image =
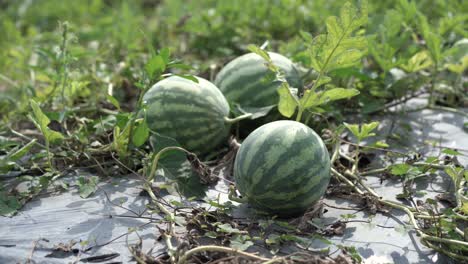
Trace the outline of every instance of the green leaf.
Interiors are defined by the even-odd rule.
[[[361,137],[364,138],[375,135],[375,133],[370,133],[379,126],[379,122],[375,121],[367,124],[363,124],[361,128]]]
[[[135,146],[138,147],[142,146],[147,140],[149,138],[150,130],[147,124],[146,119],[139,119],[136,121],[136,125],[137,124],[132,135],[132,141]]]
[[[174,74],[176,76],[190,80],[196,83],[198,83],[199,82],[197,78],[196,77],[192,75],[188,75]]]
[[[298,105],[298,101],[292,94],[287,83],[283,82],[281,86],[277,89],[280,99],[279,97],[278,109],[280,113],[284,116],[289,118],[290,117],[295,113],[296,108]]]
[[[373,144],[375,147],[382,148],[388,148],[389,146],[385,141],[381,140],[382,141],[378,141]]]
[[[22,206],[20,201],[17,197],[8,195],[6,192],[0,191],[0,215],[3,216],[11,216],[15,214],[21,207]]]
[[[97,184],[99,180],[98,176],[84,177],[82,176],[78,178],[78,182],[77,182],[79,189],[79,193],[81,198],[87,198],[94,193],[97,189]]]
[[[7,159],[10,161],[16,162],[17,161],[26,155],[29,151],[36,143],[36,141],[38,140],[34,139],[27,144],[21,148],[17,150],[11,152],[7,154]]]
[[[253,242],[249,240],[250,238],[249,236],[245,235],[234,235],[230,240],[230,247],[235,249],[237,250],[244,251],[254,244]]]
[[[367,52],[368,45],[366,37],[353,34],[367,24],[367,1],[362,1],[360,13],[350,2],[345,3],[341,8],[339,17],[332,16],[326,19],[326,24],[327,34],[322,34],[315,37],[310,48],[311,56],[311,63],[313,68],[319,72],[324,73],[336,69],[349,67],[358,64],[360,60]]]
[[[250,51],[262,57],[263,59],[267,61],[271,61],[269,54],[264,50],[259,47],[258,47],[254,45],[250,45],[246,48]]]
[[[430,156],[426,158],[426,162],[429,163],[434,163],[438,161],[438,157],[434,156]]]
[[[36,126],[41,132],[44,136],[47,141],[53,143],[59,142],[60,140],[64,139],[64,136],[60,133],[56,131],[50,129],[48,126],[50,122],[49,118],[42,112],[38,103],[32,99],[30,99],[30,105],[33,111],[33,117],[29,116],[35,124]]]
[[[113,148],[118,152],[119,156],[124,157],[128,154],[128,152],[127,147],[129,143],[130,131],[130,126],[126,125],[122,131],[119,126],[115,126],[113,132],[114,141],[112,143]]]
[[[357,138],[359,138],[360,135],[359,126],[358,124],[352,124],[344,123],[344,124],[353,135]]]
[[[170,62],[167,66],[167,68],[173,68],[185,70],[192,70],[193,68],[192,66],[185,64],[177,62]]]
[[[320,96],[319,103],[320,101],[319,105],[323,104],[326,102],[334,101],[337,100],[350,98],[355,96],[359,94],[360,92],[356,89],[335,88],[332,89],[328,90],[327,90],[323,92]]]
[[[200,183],[199,177],[193,169],[184,152],[174,150],[174,151],[167,152],[161,155],[158,164],[158,170],[161,171],[168,180],[172,180],[179,192],[186,197],[195,197],[200,198],[205,196],[207,188],[208,187]],[[157,153],[166,147],[175,146],[180,147],[180,144],[175,139],[161,135],[155,132],[150,138],[150,143],[153,149],[153,153]]]
[[[317,88],[330,82],[331,82],[331,78],[327,76],[323,76],[316,80],[316,82],[318,83],[314,84],[315,88]]]
[[[461,207],[460,210],[466,215],[468,215],[468,202],[463,202]],[[468,228],[463,229],[465,230],[464,236],[465,238],[465,241],[468,236]]]
[[[166,68],[166,64],[163,57],[160,55],[156,55],[149,60],[145,66],[146,73],[151,77],[149,78],[153,78],[160,75],[164,72]]]
[[[306,109],[316,107],[327,103],[332,101],[349,98],[358,95],[359,91],[355,89],[336,88],[332,88],[332,89],[324,91],[314,93],[310,90],[307,90],[304,97],[300,100],[301,105]],[[309,96],[308,93],[313,93]]]
[[[352,133],[357,138],[359,142],[368,137],[375,136],[375,133],[371,133],[374,129],[378,127],[379,123],[380,122],[373,122],[366,124],[362,124],[360,129],[358,125],[354,124],[350,124],[344,123],[344,124]]]
[[[241,105],[237,104],[236,104],[235,108],[241,112],[243,114],[251,114],[253,115],[249,118],[251,119],[255,119],[263,117],[267,115],[278,105],[273,105],[262,107],[242,107]]]
[[[216,225],[217,227],[217,232],[221,232],[231,234],[238,234],[242,231],[238,230],[240,229],[234,228],[229,224],[225,223],[226,224],[220,224]]]
[[[468,55],[462,58],[460,63],[448,63],[443,66],[447,68],[447,69],[453,72],[458,74],[462,74],[468,67]]]
[[[410,58],[406,64],[404,64],[400,65],[400,69],[401,68],[407,72],[410,73],[416,72],[427,68],[433,65],[433,61],[431,59],[429,52],[426,50],[419,52],[414,55]]]
[[[442,37],[435,32],[432,31],[427,18],[424,14],[420,13],[418,13],[418,20],[419,29],[425,41],[431,57],[434,62],[434,63],[438,64],[441,62],[442,54],[441,48],[442,46]]]
[[[265,241],[266,244],[269,245],[279,244],[281,241],[281,236],[277,234],[270,234],[266,240]]]
[[[459,167],[450,166],[450,167],[444,169],[444,170],[451,178],[455,186],[455,189],[459,189],[461,187],[459,186],[463,178],[464,170],[463,168]]]
[[[390,172],[394,175],[398,176],[405,175],[407,174],[411,167],[410,165],[404,163],[402,164],[395,164],[391,166],[391,170]]]
[[[169,48],[166,47],[162,49],[159,53],[159,54],[163,60],[166,65],[169,64],[170,55],[170,51]]]
[[[106,97],[109,102],[120,111],[121,111],[120,104],[117,99],[113,96],[109,94],[108,93]]]
[[[173,146],[177,147],[181,147],[179,143],[175,139],[157,133],[153,133],[150,138],[150,143],[154,153],[157,153],[164,149],[164,148]],[[186,154],[180,151],[172,151],[164,153],[160,156],[159,163],[165,164],[169,164],[173,163],[174,167],[176,167],[187,160]]]
[[[442,153],[449,155],[457,156],[458,155],[462,155],[462,153],[461,153],[456,150],[452,149],[446,149],[448,148],[444,149],[443,148]]]

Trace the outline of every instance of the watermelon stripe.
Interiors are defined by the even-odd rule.
[[[223,86],[231,81],[230,76],[234,76],[240,73],[244,72],[248,73],[252,71],[252,68],[255,68],[260,65],[261,67],[263,62],[264,63],[263,59],[259,56],[253,53],[249,53],[236,58],[227,64],[218,74],[215,80],[215,84],[219,87]],[[239,68],[239,65],[244,66]]]
[[[161,93],[161,95],[152,99],[147,101],[146,103],[154,107],[153,105],[156,104],[161,108],[167,111],[182,111],[191,112],[196,111],[203,112],[209,114],[216,114],[226,116],[229,113],[225,111],[227,110],[220,111],[219,105],[212,103],[216,100],[212,97],[208,97],[204,99],[200,98],[192,98],[185,95],[175,94],[167,95],[170,93]],[[170,106],[178,109],[171,110],[169,107]],[[212,112],[205,110],[207,109],[211,110]]]
[[[309,193],[310,195],[310,190],[316,188],[323,178],[329,178],[327,176],[323,177],[322,173],[325,169],[323,165],[322,167],[312,167],[308,169],[302,171],[303,175],[314,175],[314,177],[310,177],[308,182],[303,182],[303,179],[301,177],[297,177],[295,182],[291,181],[292,182],[286,182],[276,186],[286,186],[283,184],[288,184],[287,186],[295,190],[295,192],[286,192],[279,190],[281,188],[271,188],[266,192],[262,194],[255,194],[256,199],[272,199],[279,198],[283,200],[289,200],[301,195]],[[321,171],[318,169],[322,169]]]
[[[171,82],[165,86],[159,85],[155,85],[156,89],[152,89],[145,95],[144,99],[148,104],[152,103],[156,100],[161,100],[165,103],[178,104],[195,104],[199,107],[208,107],[217,112],[228,113],[222,102],[225,101],[223,94],[212,84],[205,80],[197,84],[188,80],[185,82]],[[207,89],[199,85],[211,86],[211,89]],[[160,82],[162,82],[173,78],[168,78]],[[194,88],[198,86],[198,89]]]
[[[216,135],[218,135],[217,131],[213,131],[213,133],[210,133],[207,137],[199,138],[192,137],[192,139],[187,141],[188,146],[189,145],[193,145],[195,147],[208,147],[217,146],[220,142],[220,137]],[[224,131],[225,136],[226,135],[227,136],[229,131]],[[221,131],[219,132],[223,132],[223,131]]]
[[[253,53],[249,53],[239,57],[228,63],[218,74],[214,82],[224,94],[229,101],[239,103],[243,106],[261,107],[278,103],[278,94],[275,92],[279,85],[272,82],[273,81],[262,82],[268,75],[272,74],[266,65],[266,61],[258,55]],[[286,79],[292,87],[302,89],[302,82],[299,73],[292,62],[288,59],[280,54],[269,52],[271,58],[274,64],[280,68],[284,72]]]
[[[307,185],[307,182],[304,182],[304,178],[299,176],[306,175],[311,175],[324,177],[329,179],[329,172],[325,169],[329,167],[328,152],[322,152],[317,151],[314,156],[314,160],[319,161],[314,164],[309,164],[308,166],[300,167],[292,172],[291,175],[298,175],[298,177],[291,179],[291,177],[281,180],[280,180],[275,183],[271,182],[270,186],[263,188],[268,191],[274,191],[279,197],[284,189],[282,186],[287,186],[292,189],[295,189],[298,194],[301,194],[300,190]],[[259,192],[257,192],[259,196],[264,196]],[[312,188],[312,186],[308,186],[308,188]],[[316,177],[310,177],[312,179]],[[325,175],[322,174],[325,173]]]
[[[230,127],[224,120],[229,114],[229,106],[223,95],[216,86],[204,79],[198,78],[199,84],[180,77],[172,76],[160,81],[150,88],[143,98],[143,102],[147,105],[147,111],[146,115],[149,128],[154,131],[166,136],[171,137],[178,141],[182,147],[197,154],[205,154],[212,150],[225,140],[227,139]]]
[[[214,124],[210,126],[203,127],[197,130],[190,130],[178,131],[180,132],[176,135],[182,139],[197,138],[206,138],[206,142],[207,140],[209,143],[209,138],[203,137],[203,136],[209,132],[219,132],[223,130],[223,127],[219,126],[221,125]]]
[[[224,91],[224,92],[226,96],[230,101],[237,102],[242,102],[243,98],[244,100],[246,96],[251,96],[252,94],[247,92],[253,90],[253,89],[258,90],[263,89],[259,87],[261,87],[261,75],[256,74],[258,75],[248,76],[242,76],[242,78],[244,78],[237,82],[232,83],[229,85],[237,87],[235,88],[237,89],[232,89]]]
[[[264,66],[263,62],[259,60],[251,61],[244,63],[242,67],[237,67],[233,69],[228,69],[229,74],[226,76],[220,76],[220,81],[219,86],[224,88],[224,84],[243,83],[245,84],[257,79],[262,78],[265,73],[268,72],[268,67]],[[220,90],[223,91],[225,90]]]
[[[272,129],[263,133],[255,133],[255,131],[246,139],[242,145],[247,147],[242,148],[239,152],[236,159],[236,164],[241,165],[242,163],[242,167],[239,167],[237,171],[239,171],[244,175],[249,175],[246,169],[250,168],[252,162],[256,160],[261,160],[261,157],[269,150],[272,145],[265,145],[264,142],[270,138],[270,136],[275,134],[275,131],[282,128],[275,128],[277,129]],[[246,181],[247,186],[252,186],[252,178],[247,176]],[[247,188],[239,188],[239,190],[247,190]]]
[[[262,201],[274,205],[274,210],[283,209],[288,209],[292,208],[299,207],[306,209],[312,202],[318,200],[323,194],[329,182],[329,177],[325,175],[320,175],[323,177],[312,177],[308,184],[309,184],[313,181],[314,188],[305,188],[302,190],[300,190],[300,194],[296,195],[286,192],[282,193],[272,192],[270,197],[263,198],[259,198],[255,197],[258,202]],[[293,199],[299,202],[292,204],[290,201]],[[268,205],[265,206],[268,207]]]
[[[175,120],[180,123],[185,122],[213,122],[213,120],[224,120],[224,115],[214,112],[210,109],[205,109],[188,106],[178,105],[179,106],[167,105],[162,105],[155,109],[151,109],[147,116],[159,118],[159,120],[164,119],[173,121]]]
[[[261,195],[266,192],[267,192],[276,186],[286,186],[283,184],[289,184],[295,180],[293,175],[299,175],[303,173],[310,168],[314,169],[315,174],[320,167],[321,166],[314,166],[314,164],[310,164],[310,159],[306,158],[312,154],[308,148],[303,148],[298,154],[291,158],[287,150],[285,150],[285,154],[282,160],[288,160],[288,163],[281,163],[279,162],[264,174],[265,176],[261,179],[257,185],[252,188],[255,192],[255,195]],[[272,179],[268,176],[273,174],[277,174],[279,177]],[[276,191],[280,191],[283,189],[278,187]],[[288,149],[294,149],[295,145]],[[296,180],[301,179],[300,177],[297,177]],[[313,154],[319,153],[318,151]]]
[[[300,159],[300,156],[291,156],[291,153],[287,150],[295,149],[299,149],[303,143],[299,141],[296,142],[292,141],[286,141],[287,145],[281,143],[282,139],[281,137],[271,138],[272,144],[268,144],[268,150],[262,153],[258,158],[264,161],[259,167],[251,166],[247,173],[252,179],[251,186],[249,189],[249,194],[256,188],[264,188],[256,186],[263,181],[270,179],[271,171],[275,174],[277,167],[281,165],[283,160],[289,160]]]
[[[314,131],[303,124],[293,121],[277,121],[265,125],[254,131],[243,143],[236,157],[234,169],[234,175],[239,192],[247,198],[250,204],[257,209],[280,215],[284,215],[302,212],[319,199],[325,192],[330,179],[330,164],[329,155],[325,145]]]
[[[267,87],[264,88],[263,91],[259,91],[256,95],[250,95],[252,96],[250,100],[260,102],[264,102],[270,105],[277,104],[279,99],[279,95],[277,91],[281,84],[279,82],[277,83],[272,83]]]

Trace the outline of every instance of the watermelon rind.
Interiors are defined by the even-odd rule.
[[[222,91],[228,101],[234,104],[238,104],[244,107],[264,107],[277,104],[279,97],[277,90],[281,83],[275,80],[275,74],[269,70],[264,59],[256,53],[249,53],[236,58],[224,66],[221,71],[217,74],[214,84]],[[302,83],[300,74],[293,62],[287,58],[280,54],[272,52],[268,52],[273,64],[280,68],[290,86],[302,90]]]
[[[322,140],[312,129],[301,123],[287,120],[282,120],[266,124],[253,131],[243,142],[236,156],[234,168],[234,175],[236,186],[240,193],[248,202],[251,206],[261,211],[280,216],[290,216],[302,213],[317,202],[324,194],[330,180],[330,160],[328,151]]]
[[[229,137],[230,124],[225,121],[229,114],[229,105],[225,98],[218,88],[210,82],[200,77],[197,77],[198,83],[188,79],[177,76],[171,76],[158,82],[149,89],[143,97],[143,104],[146,109],[146,117],[149,128],[154,132],[173,138],[189,151],[199,154],[206,154],[213,150]]]

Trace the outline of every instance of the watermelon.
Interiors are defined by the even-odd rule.
[[[292,216],[302,213],[319,200],[326,190],[330,179],[330,158],[325,145],[321,139],[312,129],[301,123],[287,120],[282,120],[266,124],[253,131],[243,142],[236,156],[234,167],[234,175],[236,186],[243,198],[253,207],[261,211],[280,216]]]
[[[275,81],[275,76],[265,65],[266,61],[260,56],[254,53],[248,53],[237,58],[228,63],[218,74],[214,82],[217,87],[222,91],[228,101],[239,104],[244,107],[253,107],[258,108],[274,105],[278,104],[279,96],[277,92],[280,82]],[[286,79],[290,86],[295,88],[302,89],[302,84],[300,74],[292,62],[287,58],[277,53],[269,52],[270,57],[273,63],[283,71]]]
[[[230,129],[230,123],[226,121],[229,114],[229,107],[228,103],[223,95],[215,85],[203,78],[197,77],[198,83],[188,79],[176,76],[172,76],[158,82],[147,91],[143,98],[143,103],[146,107],[146,115],[148,127],[154,132],[173,138],[183,147],[188,150],[197,154],[206,154],[216,148],[228,138]]]

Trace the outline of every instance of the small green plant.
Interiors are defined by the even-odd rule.
[[[49,118],[44,114],[40,107],[38,103],[32,99],[30,100],[30,104],[33,114],[28,116],[38,129],[43,135],[45,140],[45,143],[47,154],[49,165],[50,170],[55,170],[55,169],[52,163],[52,158],[53,154],[50,151],[50,144],[58,143],[66,138],[58,131],[51,130],[48,126],[51,122]]]
[[[297,115],[296,120],[301,122],[304,111],[308,110],[313,111],[319,110],[320,106],[333,101],[353,97],[360,93],[358,90],[351,88],[339,88],[331,83],[332,79],[326,74],[331,71],[350,67],[358,64],[367,51],[367,40],[363,33],[363,29],[367,24],[367,1],[362,1],[360,12],[349,3],[344,4],[340,12],[340,17],[332,16],[326,19],[327,33],[318,35],[314,38],[307,33],[302,32],[302,36],[307,40],[308,50],[312,67],[318,74],[310,89],[305,90],[304,95],[299,95],[292,91],[278,67],[274,65],[269,57],[268,53],[254,46],[250,46],[250,50],[263,57],[267,62],[269,69],[277,74],[277,79],[283,83],[278,89],[280,97],[278,105],[278,109],[283,116],[292,117],[297,109]],[[321,87],[325,89],[318,90]]]

